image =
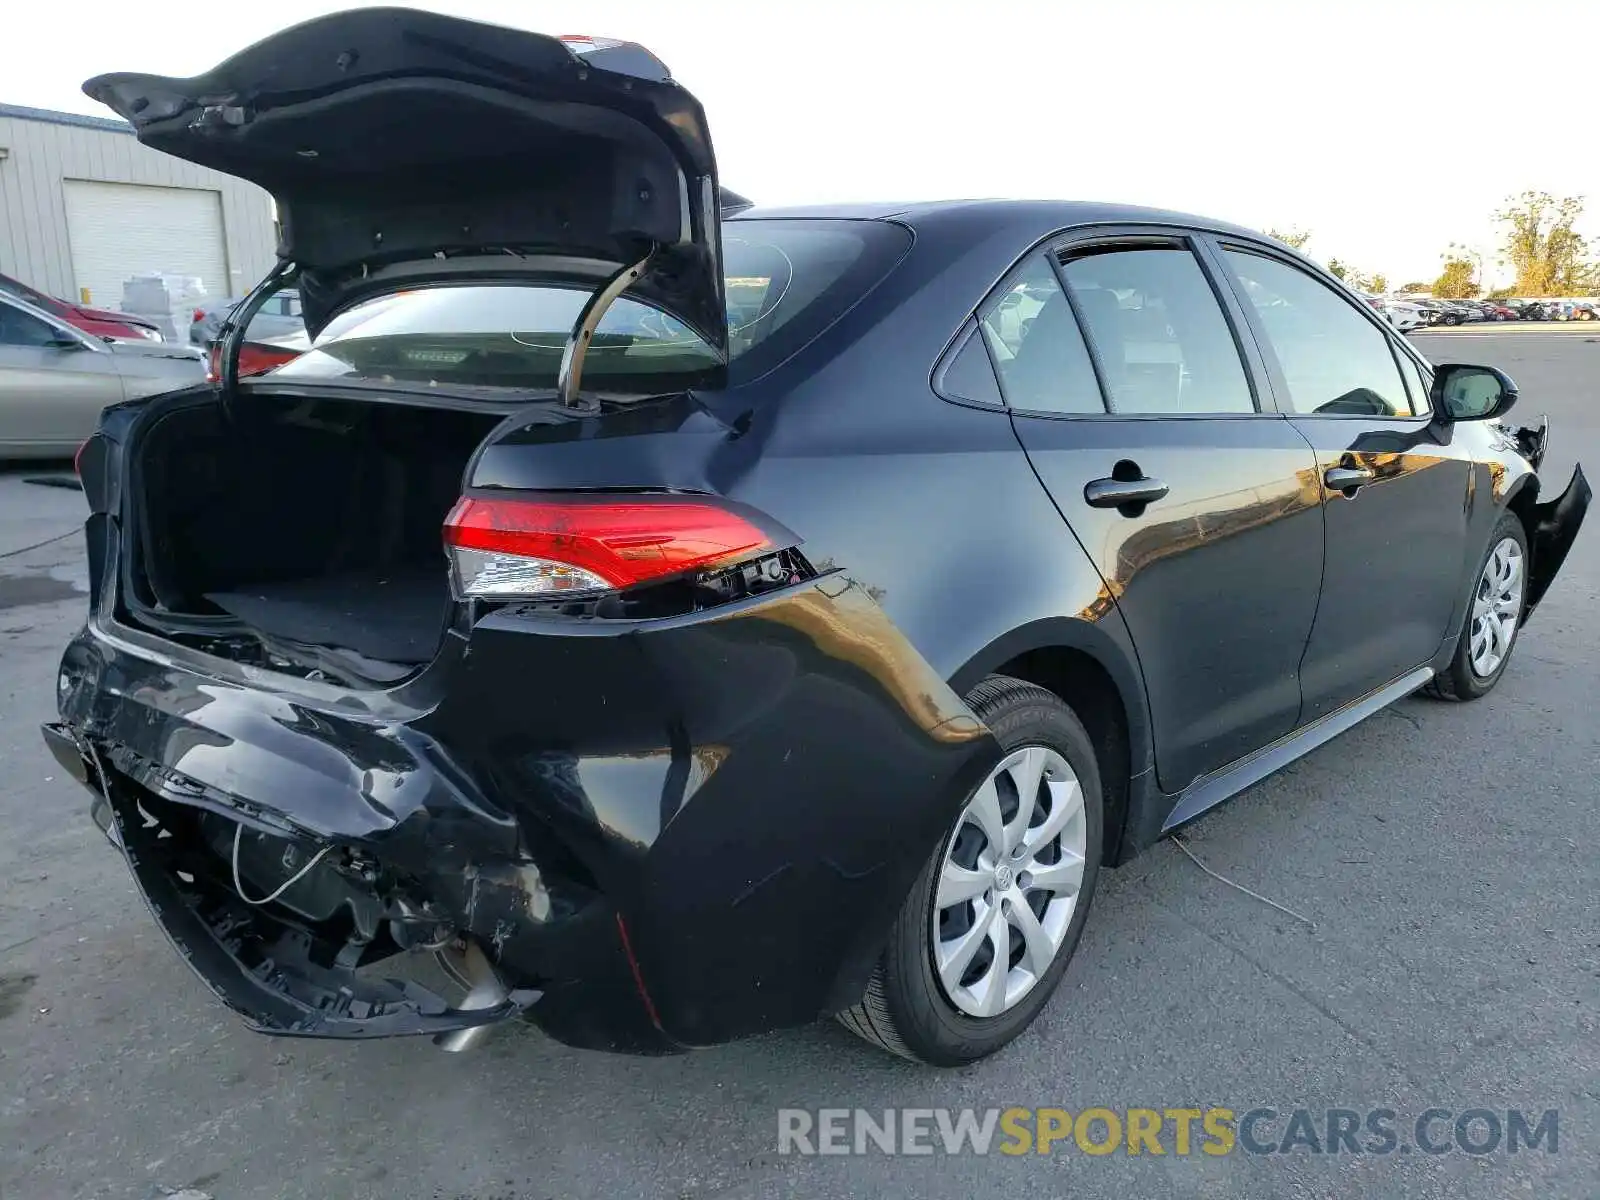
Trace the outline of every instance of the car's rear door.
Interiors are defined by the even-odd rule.
[[[1462,581],[1468,522],[1469,461],[1430,421],[1423,375],[1408,349],[1361,305],[1291,259],[1265,247],[1222,240],[1217,255],[1247,311],[1268,366],[1278,407],[1316,450],[1326,533],[1326,579],[1302,670],[1306,720],[1316,719],[1428,662],[1446,638]]]
[[[124,398],[121,381],[110,353],[64,325],[51,323],[0,297],[0,444],[14,453],[46,451],[68,452],[92,433],[100,410]]]
[[[1256,391],[1266,392],[1253,347],[1237,336],[1234,304],[1188,236],[1170,231],[1100,230],[1077,233],[1023,264],[981,319],[1021,444],[1042,481],[1097,567],[1132,633],[1147,688],[1160,784],[1170,793],[1293,730],[1300,710],[1299,662],[1311,629],[1322,575],[1322,535],[1315,461],[1307,442],[1276,414],[1259,410]]]

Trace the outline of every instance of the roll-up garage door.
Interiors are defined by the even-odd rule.
[[[200,277],[210,298],[230,295],[220,195],[217,191],[72,180],[66,180],[65,196],[72,261],[77,288],[88,288],[92,307],[121,308],[124,283],[132,276],[159,273]]]

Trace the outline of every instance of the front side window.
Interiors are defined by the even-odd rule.
[[[1070,306],[1049,261],[1041,255],[1029,260],[991,304],[980,322],[987,343],[1008,404],[1015,409],[1034,413],[1104,414],[1105,408],[1092,362]]]
[[[275,377],[332,379],[344,383],[476,388],[545,389],[554,385],[566,339],[589,293],[578,288],[530,282],[428,286],[367,301],[342,312],[319,333],[308,352],[277,369]],[[729,337],[729,382],[736,384],[765,373],[825,329],[898,263],[911,242],[901,225],[869,220],[747,220],[723,224],[723,257]],[[591,342],[582,373],[585,387],[595,391],[656,392],[690,385],[721,366],[719,353],[673,317],[626,295],[610,305]]]
[[[1241,286],[1245,298],[1256,314],[1288,386],[1287,406],[1295,413],[1332,415],[1409,416],[1414,412],[1387,336],[1336,292],[1301,269],[1269,257],[1229,247],[1224,253]]]
[[[1070,259],[1063,272],[1096,353],[1112,413],[1190,415],[1255,412],[1254,399],[1236,343],[1218,301],[1198,261],[1188,249],[1161,245],[1101,249]]]
[[[56,330],[46,322],[8,304],[0,303],[0,345],[35,347],[50,346],[57,338]]]
[[[1402,353],[1397,356],[1400,360],[1408,389],[1411,394],[1411,402],[1412,412],[1417,415],[1425,415],[1431,411],[1431,404],[1429,398],[1431,383],[1431,375],[1423,370],[1412,357]]]

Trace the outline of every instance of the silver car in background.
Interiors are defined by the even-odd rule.
[[[251,321],[247,334],[251,340],[262,341],[289,336],[304,332],[300,295],[297,290],[287,289],[268,297]],[[244,297],[228,297],[200,305],[194,311],[190,329],[190,342],[205,348],[219,336],[220,327],[229,313],[243,301]]]
[[[0,458],[69,458],[95,429],[102,409],[122,401],[202,383],[205,376],[202,352],[193,347],[170,343],[111,343],[88,334],[42,310],[7,295],[0,295]]]

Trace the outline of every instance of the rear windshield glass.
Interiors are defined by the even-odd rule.
[[[548,389],[554,385],[565,339],[589,293],[566,287],[497,284],[429,287],[366,302],[337,317],[300,356],[275,369],[273,376],[335,380],[340,382],[477,388]],[[824,329],[896,264],[910,244],[909,232],[897,225],[865,220],[744,220],[724,223],[723,238],[731,360],[728,378],[733,385],[764,374]],[[583,365],[585,391],[658,391],[691,383],[717,367],[716,352],[673,317],[625,296],[614,303],[601,321]]]

